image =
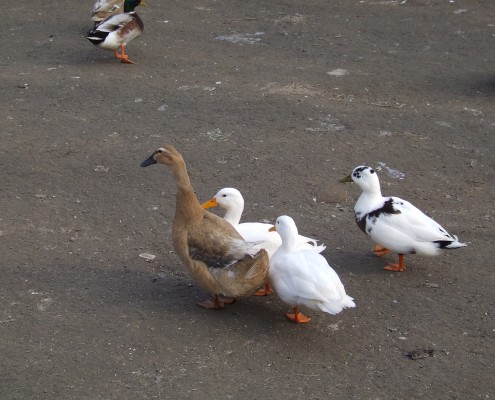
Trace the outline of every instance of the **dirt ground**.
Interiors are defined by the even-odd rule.
[[[138,10],[145,24],[145,33],[127,47],[134,65],[124,65],[86,40],[92,1],[37,2],[7,0],[3,5],[1,77],[0,238],[1,269],[0,300],[0,399],[495,399],[494,248],[495,2],[491,0],[310,0],[302,2],[284,0],[150,1]],[[198,198],[205,201],[226,185],[240,189],[246,199],[244,221],[272,221],[281,214],[292,215],[302,233],[327,244],[325,255],[358,305],[335,316],[308,311],[313,321],[301,327],[285,319],[286,306],[275,295],[242,299],[221,311],[203,310],[194,304],[206,295],[193,283],[172,251],[171,226],[175,205],[175,182],[166,167],[139,168],[139,163],[163,143],[172,143],[184,154]],[[354,185],[338,185],[337,180],[362,163],[378,167],[384,194],[401,196],[413,202],[469,245],[434,258],[407,257],[408,269],[401,274],[381,270],[395,255],[380,260],[369,252],[373,245],[355,225],[352,209],[360,190]],[[157,259],[146,263],[141,253],[155,254]]]

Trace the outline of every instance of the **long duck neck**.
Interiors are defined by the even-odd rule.
[[[203,210],[197,199],[193,189],[188,175],[186,166],[183,160],[181,160],[171,165],[171,168],[176,180],[177,187],[176,204],[176,216],[179,215],[186,219],[202,214]]]
[[[297,250],[299,246],[298,231],[296,227],[292,227],[289,231],[284,233],[282,237],[282,243],[281,247],[285,249],[285,251],[290,252]]]
[[[383,201],[380,184],[375,182],[375,183],[367,185],[364,187],[362,187],[362,192],[355,205],[355,209],[356,213],[360,212],[368,212],[372,210],[379,204]],[[363,217],[363,214],[359,215],[356,214],[356,218],[360,218]]]

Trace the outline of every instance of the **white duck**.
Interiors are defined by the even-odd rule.
[[[232,225],[243,238],[246,242],[259,242],[258,247],[265,249],[270,257],[272,256],[282,243],[282,239],[278,233],[274,231],[270,232],[271,224],[256,222],[250,222],[240,223],[244,207],[244,200],[239,190],[232,188],[223,188],[212,198],[208,201],[202,204],[202,207],[206,209],[213,207],[218,206],[225,210],[224,219]],[[311,250],[320,253],[325,250],[326,246],[317,244],[316,240],[302,235],[298,235],[297,240],[298,248]],[[268,282],[263,290],[262,288],[255,294],[260,295],[266,295],[272,292]]]
[[[354,182],[363,190],[354,208],[356,221],[360,229],[378,244],[373,252],[378,255],[383,255],[393,251],[399,254],[399,264],[388,264],[384,269],[391,271],[405,271],[404,254],[417,254],[427,256],[434,256],[439,254],[442,249],[454,249],[466,246],[464,243],[460,243],[455,235],[450,235],[444,228],[413,205],[407,201],[397,197],[382,197],[379,180],[375,171],[370,166],[358,166],[353,170],[352,174],[340,180],[340,182]]]
[[[279,216],[276,221],[275,225],[270,229],[278,231],[282,239],[282,244],[270,259],[269,277],[273,287],[281,300],[293,307],[293,313],[286,313],[287,318],[297,323],[308,323],[311,319],[304,315],[298,310],[298,306],[304,306],[317,311],[319,310],[331,314],[337,314],[345,308],[355,307],[354,299],[346,294],[344,287],[337,274],[330,266],[323,256],[314,251],[300,249],[298,243],[298,231],[294,220],[287,216]]]

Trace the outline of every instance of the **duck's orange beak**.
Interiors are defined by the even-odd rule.
[[[213,198],[208,201],[202,204],[202,208],[206,209],[214,207],[219,205],[217,201],[216,202],[216,198]]]
[[[271,232],[275,232],[276,231],[276,227],[274,226],[273,226],[267,231]]]

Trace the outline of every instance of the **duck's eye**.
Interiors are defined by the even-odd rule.
[[[373,174],[376,172],[372,169],[370,169],[370,173]]]
[[[225,195],[224,193],[222,197],[227,197],[226,193]]]
[[[163,151],[164,150],[160,149],[159,148],[158,153],[163,153]]]

